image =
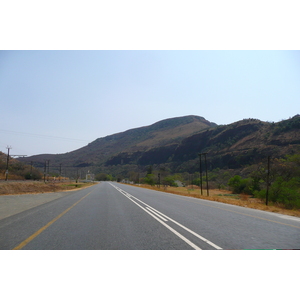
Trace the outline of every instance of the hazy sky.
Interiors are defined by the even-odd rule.
[[[133,128],[149,125],[163,119],[188,115],[198,115],[218,124],[228,124],[246,118],[257,118],[264,121],[279,121],[300,113],[300,51],[295,51],[0,51],[0,90],[1,108],[0,131],[0,151],[6,152],[6,145],[12,146],[11,153],[29,155],[45,153],[63,153],[77,149],[98,138]]]
[[[41,1],[32,0],[24,1],[1,1],[0,25],[1,31],[0,52],[0,151],[7,153],[6,147],[11,146],[11,154],[31,155],[45,153],[63,153],[77,149],[98,138],[137,127],[149,125],[166,118],[188,115],[198,115],[218,124],[226,124],[246,118],[258,118],[264,121],[278,121],[300,113],[300,51],[198,51],[200,49],[245,50],[283,50],[300,50],[299,37],[300,20],[297,0],[280,1],[260,0],[245,1],[227,0],[197,1],[193,0],[177,1],[166,0],[136,1],[128,0],[96,1],[92,0],[78,1],[63,0]],[[22,51],[27,49],[50,50],[90,49],[149,50],[163,49],[167,51]],[[187,266],[193,266],[188,273],[195,272],[195,259],[190,255],[182,257],[185,272]],[[146,259],[139,257],[155,266],[161,254],[152,252]],[[27,269],[35,275],[36,252]],[[178,272],[169,273],[167,285],[176,282]],[[115,255],[107,259],[107,272],[111,271],[111,261],[117,260]],[[174,260],[178,261],[178,252],[174,253],[168,267],[172,268]],[[204,265],[209,272],[211,257],[206,256]],[[187,291],[191,292],[191,276],[187,276]],[[11,262],[17,260],[8,258],[7,271],[11,270]],[[242,261],[254,265],[248,255]],[[226,259],[221,258],[217,265],[229,260],[226,252]],[[242,270],[231,268],[233,276]],[[48,254],[47,259],[50,269],[53,264]],[[90,281],[87,282],[85,293],[90,290]],[[133,275],[143,270],[132,268]],[[16,268],[21,266],[24,260],[16,262]],[[128,261],[127,252],[125,257],[121,256],[122,261]],[[78,261],[77,252],[71,259]],[[168,51],[173,49],[197,51]],[[260,257],[255,256],[254,262],[260,261]],[[137,260],[135,252],[131,263]],[[67,274],[66,278],[73,279],[72,274]],[[55,256],[54,263],[62,258]],[[228,286],[223,277],[224,288]],[[86,256],[83,264],[86,270]],[[286,263],[285,255],[281,260]],[[166,282],[165,276],[160,281]],[[125,280],[124,287],[129,286]],[[168,288],[166,295],[171,294]],[[16,49],[21,51],[5,51]],[[166,266],[165,256],[163,262]]]

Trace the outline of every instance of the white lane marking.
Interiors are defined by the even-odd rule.
[[[184,229],[197,237],[208,244],[215,248],[219,250],[222,250],[222,248],[205,238],[181,224],[167,216],[160,212],[159,212],[161,215],[173,222]],[[151,207],[154,211],[158,211],[157,210]]]
[[[164,222],[149,211],[132,199],[127,195],[123,193],[121,193],[134,203],[159,222],[163,225],[180,238],[193,248],[196,250],[203,250],[200,248],[182,235],[174,229],[168,225]],[[110,183],[115,189],[117,187]],[[116,189],[119,191],[120,193],[120,189]]]
[[[159,214],[151,209],[150,207],[146,207],[146,209],[147,209],[153,213],[154,214],[161,218],[163,221],[167,222],[168,220],[163,217]]]
[[[205,238],[193,231],[181,224],[174,220],[147,204],[135,197],[131,195],[126,192],[129,196],[125,196],[127,197],[132,201],[136,203],[132,198],[136,199],[138,201],[147,207],[151,208],[152,210],[158,213],[162,216],[171,221],[182,228],[195,236],[208,244],[215,248],[215,249],[222,250],[222,248]],[[120,191],[122,191],[121,189],[117,187],[110,183],[112,186],[116,188]]]

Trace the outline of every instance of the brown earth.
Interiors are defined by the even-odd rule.
[[[139,187],[185,196],[187,196],[225,203],[235,205],[256,209],[272,212],[293,216],[300,217],[300,210],[293,209],[293,210],[286,209],[275,203],[270,203],[266,207],[265,201],[246,195],[231,194],[228,190],[210,189],[208,197],[205,189],[203,189],[203,195],[201,195],[199,187],[195,186],[181,187],[153,187],[143,184]],[[29,194],[55,192],[71,190],[88,187],[96,183],[90,182],[86,183],[73,181],[55,182],[31,181],[0,181],[0,195],[6,195]]]
[[[152,187],[148,185],[143,184],[139,187],[151,189],[158,191],[166,192],[184,196],[188,196],[198,198],[219,202],[255,209],[271,212],[283,214],[293,216],[300,217],[300,209],[286,209],[275,203],[269,203],[267,207],[264,200],[253,198],[251,196],[243,194],[231,194],[229,190],[210,189],[208,197],[205,189],[203,189],[203,194],[202,196],[200,190],[198,186],[178,187],[163,187],[165,186],[157,187]]]
[[[0,181],[0,195],[8,195],[27,194],[44,193],[51,192],[55,192],[71,190],[87,187],[95,183],[90,182],[86,183],[71,181],[58,182],[50,181],[45,183],[42,181]]]

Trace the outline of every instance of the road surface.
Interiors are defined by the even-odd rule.
[[[261,249],[300,249],[300,218],[293,217],[210,201],[170,194],[112,182],[101,182],[101,183],[79,191],[68,193],[61,193],[58,198],[14,214],[0,219],[0,249],[18,249],[22,250],[43,249],[110,250],[114,249],[131,250],[150,249],[184,250]]]

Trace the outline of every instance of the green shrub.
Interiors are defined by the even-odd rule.
[[[155,175],[153,174],[147,174],[147,176],[143,179],[144,183],[148,184],[152,186],[156,184],[155,179]]]
[[[235,176],[229,179],[228,184],[230,187],[233,193],[238,194],[243,193],[247,193],[248,191],[248,179],[242,179],[241,176],[237,175],[235,175]]]
[[[286,208],[290,209],[294,208],[299,209],[300,207],[300,195],[299,182],[299,178],[293,178],[289,181],[285,181],[282,177],[280,177],[276,179],[276,180],[269,188],[269,201],[271,201],[275,203],[283,204]],[[261,199],[265,199],[266,197],[266,189],[262,189],[264,190],[254,192],[254,196]]]
[[[177,179],[173,178],[176,176],[168,176],[164,178],[162,182],[164,185],[168,185],[176,187],[178,186],[176,182],[174,181]]]

